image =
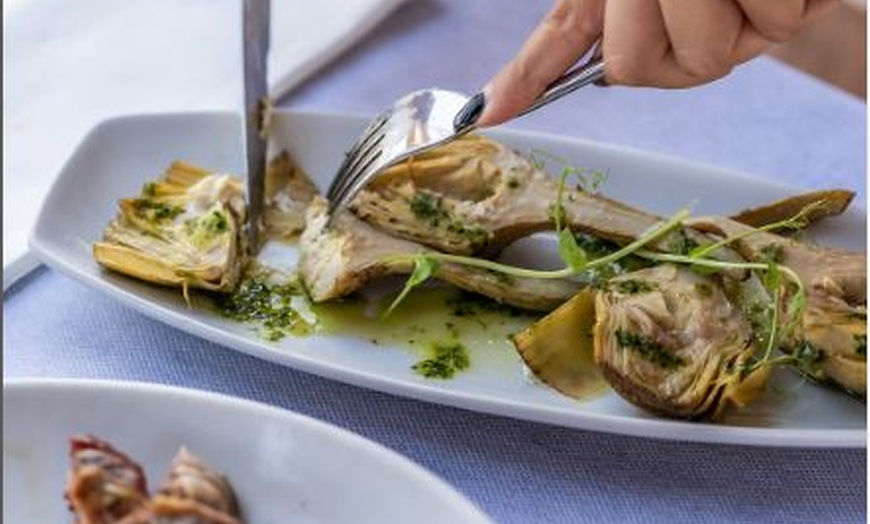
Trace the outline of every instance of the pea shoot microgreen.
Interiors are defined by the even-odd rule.
[[[424,254],[414,258],[414,267],[411,274],[407,280],[403,289],[400,293],[394,300],[384,314],[389,315],[407,297],[408,293],[416,287],[428,280],[435,272],[437,268],[438,262],[432,258]]]
[[[632,242],[609,254],[590,260],[585,251],[579,244],[565,222],[564,210],[561,199],[570,173],[562,173],[558,193],[559,197],[552,214],[559,239],[560,253],[567,267],[554,270],[537,270],[514,266],[482,258],[434,252],[429,252],[411,256],[390,257],[384,260],[394,263],[407,262],[414,262],[414,269],[405,286],[387,311],[387,315],[397,307],[410,291],[423,283],[437,272],[437,263],[453,263],[486,270],[501,274],[519,278],[560,279],[572,277],[587,271],[601,268],[620,260],[640,250],[645,246],[677,228],[689,217],[689,210],[682,209],[669,218],[652,227]]]
[[[806,368],[814,362],[808,352],[795,351],[789,355],[773,356],[775,351],[791,341],[799,326],[806,306],[807,294],[800,277],[791,269],[781,263],[779,252],[773,250],[760,261],[725,261],[711,257],[715,252],[751,235],[761,232],[786,229],[801,230],[808,224],[810,215],[824,202],[813,202],[792,217],[732,235],[718,241],[697,245],[691,245],[677,253],[664,253],[650,250],[646,248],[670,232],[679,231],[690,215],[688,209],[681,209],[667,219],[660,222],[632,242],[612,252],[593,258],[578,242],[568,223],[564,206],[569,177],[578,178],[577,190],[588,191],[590,178],[584,178],[590,171],[573,168],[557,157],[535,150],[532,156],[533,165],[542,170],[545,166],[545,157],[563,164],[556,201],[550,209],[558,242],[559,254],[565,264],[564,268],[552,270],[537,270],[513,266],[482,258],[434,252],[391,258],[395,262],[413,262],[414,268],[404,287],[388,309],[387,314],[393,311],[407,296],[409,292],[436,274],[440,264],[447,263],[463,265],[517,278],[559,279],[572,277],[616,262],[631,255],[656,263],[670,263],[687,265],[702,273],[712,273],[732,269],[750,270],[756,273],[764,285],[769,299],[764,306],[764,321],[758,337],[761,355],[745,365],[740,371],[743,377],[764,366],[786,364]]]

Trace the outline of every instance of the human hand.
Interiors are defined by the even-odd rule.
[[[597,43],[605,64],[606,84],[671,88],[682,88],[700,85],[725,76],[737,65],[757,56],[772,44],[789,40],[805,25],[835,5],[836,0],[557,0],[556,5],[535,29],[514,59],[493,78],[484,90],[486,104],[477,122],[478,126],[492,126],[510,119],[526,108],[553,81],[564,73]]]

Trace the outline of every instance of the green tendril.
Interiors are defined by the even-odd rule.
[[[825,200],[819,200],[805,206],[796,214],[789,218],[768,224],[736,234],[717,242],[696,247],[690,251],[689,256],[693,258],[703,258],[718,249],[726,246],[732,243],[757,233],[781,229],[786,229],[799,230],[805,228],[809,222],[808,218],[811,213],[825,204]]]
[[[554,270],[538,270],[519,267],[480,258],[435,252],[407,256],[401,255],[382,259],[388,263],[414,263],[414,268],[402,290],[386,311],[387,316],[406,298],[409,292],[433,276],[441,263],[458,264],[512,277],[542,279],[558,279],[570,277],[611,264],[631,255],[654,262],[681,264],[706,272],[733,269],[754,271],[770,294],[769,327],[762,337],[764,348],[761,358],[756,359],[741,370],[744,377],[761,367],[783,364],[805,366],[805,359],[792,355],[773,356],[774,351],[798,330],[808,295],[800,277],[790,268],[780,263],[779,257],[765,256],[764,262],[736,262],[707,258],[711,253],[741,239],[760,232],[782,229],[802,229],[808,224],[810,214],[825,203],[821,201],[813,202],[792,217],[743,232],[713,243],[687,249],[688,253],[682,254],[656,252],[644,248],[681,225],[689,216],[688,209],[681,209],[669,218],[649,229],[632,242],[613,252],[590,260],[587,252],[579,244],[566,222],[566,214],[563,205],[568,177],[580,173],[578,169],[566,167],[560,177],[556,201],[552,207],[551,212],[559,244],[559,253],[566,267]],[[538,156],[554,159],[564,165],[564,161],[550,154],[533,150],[532,161],[537,168],[544,168],[544,162]],[[794,291],[789,295],[787,285],[794,286]],[[785,322],[781,323],[781,311],[786,316]],[[785,296],[789,296],[788,303],[783,307]]]

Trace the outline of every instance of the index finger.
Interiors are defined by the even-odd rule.
[[[515,58],[496,75],[484,89],[486,105],[477,123],[481,126],[491,126],[506,121],[528,107],[545,88],[581,58],[600,37],[603,26],[604,0],[559,0],[555,6],[534,30]]]

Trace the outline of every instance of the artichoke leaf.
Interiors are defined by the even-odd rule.
[[[591,395],[605,391],[606,385],[593,359],[593,344],[592,329],[595,323],[594,292],[591,288],[586,288],[555,310],[524,330],[512,336],[512,340],[518,352],[529,369],[539,380],[567,396],[578,399],[587,398]]]
[[[753,227],[760,227],[790,219],[805,210],[808,206],[816,205],[804,218],[808,224],[813,223],[826,217],[840,215],[846,210],[856,194],[852,191],[841,189],[826,189],[793,195],[777,201],[764,204],[756,207],[745,209],[731,216],[731,220]]]

